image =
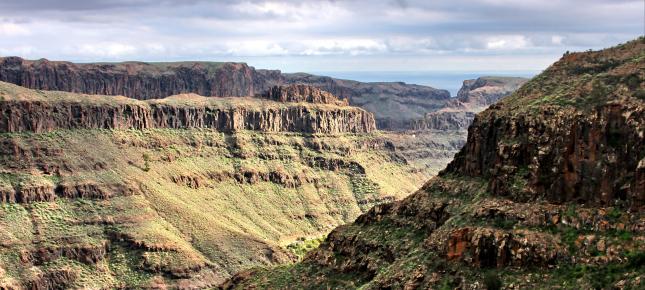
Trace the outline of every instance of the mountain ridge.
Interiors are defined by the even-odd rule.
[[[467,143],[448,166],[419,190],[401,201],[378,205],[356,219],[354,223],[341,226],[332,231],[318,249],[309,253],[302,262],[272,269],[253,269],[239,273],[220,287],[227,289],[258,287],[298,289],[305,287],[379,289],[422,289],[433,288],[498,289],[503,286],[514,289],[555,288],[641,288],[645,278],[643,268],[645,257],[644,229],[645,139],[645,37],[601,51],[568,54],[507,98],[478,114],[470,128]]]

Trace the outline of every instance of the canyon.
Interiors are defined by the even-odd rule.
[[[1,209],[0,287],[12,289],[33,288],[207,288],[219,285],[238,272],[251,268],[290,264],[297,261],[336,226],[348,223],[374,206],[404,198],[445,166],[465,143],[466,131],[477,111],[514,91],[525,79],[487,77],[464,82],[464,93],[452,99],[447,91],[402,83],[365,83],[299,73],[289,74],[268,70],[257,70],[242,63],[179,62],[175,63],[96,63],[82,64],[8,57],[0,59],[0,197]]]
[[[205,288],[217,286],[235,273],[250,267],[276,265],[298,261],[302,241],[318,240],[334,227],[351,221],[374,205],[403,198],[443,167],[462,144],[463,134],[456,132],[437,132],[430,136],[377,131],[373,115],[317,88],[298,85],[274,87],[264,95],[209,98],[193,94],[182,94],[160,99],[139,100],[118,96],[90,95],[56,91],[33,90],[0,81],[0,287],[10,289],[88,288]]]
[[[334,229],[316,250],[310,251],[300,263],[273,268],[256,268],[239,273],[222,285],[223,289],[271,288],[301,289],[306,288],[351,289],[569,289],[641,289],[645,278],[645,215],[645,38],[641,37],[624,44],[598,51],[565,53],[561,59],[513,93],[477,115],[468,130],[467,142],[445,169],[416,192],[400,201],[376,205],[353,222]]]

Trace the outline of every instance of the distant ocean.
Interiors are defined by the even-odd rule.
[[[540,71],[496,71],[466,72],[450,71],[446,72],[436,71],[408,71],[400,72],[394,71],[380,72],[376,71],[368,72],[355,72],[357,71],[347,72],[322,71],[320,72],[312,72],[312,74],[330,76],[336,78],[353,80],[365,82],[385,82],[400,81],[411,84],[415,84],[431,86],[435,88],[448,90],[451,94],[451,96],[455,96],[461,87],[464,80],[469,79],[474,79],[481,76],[508,76],[525,77],[529,78],[537,75]]]

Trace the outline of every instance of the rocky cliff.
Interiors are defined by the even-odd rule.
[[[467,143],[445,170],[418,191],[402,201],[376,206],[349,225],[336,228],[319,247],[294,266],[277,269],[257,269],[240,273],[226,283],[222,288],[275,287],[305,288],[310,287],[380,289],[501,289],[570,288],[583,289],[641,289],[645,282],[645,210],[644,206],[645,162],[645,38],[600,51],[568,54],[510,96],[478,115],[469,130]]]
[[[165,128],[177,129],[208,128],[224,132],[244,130],[254,130],[270,132],[331,133],[367,133],[376,129],[373,115],[359,108],[324,104],[288,103],[268,101],[252,98],[207,98],[196,95],[178,95],[159,100],[140,101],[121,97],[82,95],[55,92],[33,91],[5,83],[0,83],[0,113],[0,132],[50,132],[57,129],[138,129]],[[289,101],[307,101],[313,91],[319,97],[324,97],[327,102],[338,101],[331,94],[303,86],[298,86],[296,91],[288,91]]]
[[[137,99],[157,99],[179,94],[192,93],[204,96],[231,97],[264,94],[273,86],[293,84],[303,84],[312,85],[348,101],[352,105],[361,107],[375,114],[380,126],[385,129],[401,127],[404,121],[422,117],[427,112],[445,107],[450,98],[449,92],[430,87],[396,82],[388,83],[366,83],[305,74],[285,74],[275,70],[258,70],[243,63],[188,62],[162,63],[127,62],[119,63],[92,63],[80,64],[68,62],[42,60],[27,60],[17,57],[0,58],[0,80],[33,89],[66,91],[86,94],[119,95]]]
[[[408,121],[421,118],[427,113],[446,107],[450,102],[450,95],[448,91],[420,85],[407,84],[400,82],[381,82],[367,83],[301,73],[294,74],[284,74],[284,83],[299,83],[313,85],[342,98],[348,99],[350,104],[361,107],[375,114],[379,129],[392,130],[408,128]]]
[[[185,93],[194,93],[204,96],[217,96],[221,97],[240,96],[251,96],[256,92],[266,89],[265,79],[256,77],[255,69],[243,63],[184,62],[170,63],[151,63],[135,62],[113,63],[94,63],[80,64],[42,59],[34,61],[21,59],[17,57],[0,58],[0,81],[12,83],[28,88],[44,90],[51,90],[104,95],[120,95],[138,99],[145,99],[162,98],[173,95]]]

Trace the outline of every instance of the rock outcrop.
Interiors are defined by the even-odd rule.
[[[645,38],[641,38],[606,50],[568,54],[514,93],[478,115],[469,130],[467,143],[447,168],[416,192],[402,201],[378,205],[356,219],[354,223],[336,228],[319,247],[294,266],[275,270],[255,269],[241,273],[222,285],[224,289],[307,287],[379,289],[498,289],[573,288],[584,289],[641,289],[645,282],[643,268],[645,261],[645,173]]]
[[[194,95],[179,95],[160,100],[141,101],[103,96],[92,96],[30,91],[4,83],[0,94],[4,100],[0,102],[0,132],[50,132],[57,129],[139,129],[162,128],[184,129],[189,128],[210,128],[225,132],[244,130],[254,130],[266,132],[291,132],[314,133],[366,133],[375,130],[375,123],[373,115],[361,109],[347,106],[343,107],[323,104],[287,103],[266,102],[251,98],[210,99]],[[34,96],[25,98],[26,94]],[[324,95],[330,99],[334,96]]]
[[[465,130],[473,122],[475,115],[501,99],[509,95],[519,88],[522,84],[526,83],[528,79],[516,77],[497,77],[488,76],[475,79],[465,80],[462,87],[459,91],[457,97],[452,100],[446,107],[438,110],[426,113],[423,118],[412,120],[401,127],[413,130]]]
[[[529,80],[525,78],[515,77],[499,77],[485,76],[476,79],[464,80],[463,85],[458,92],[456,97],[459,102],[468,107],[473,111],[478,112],[495,103],[502,98],[511,94]]]

